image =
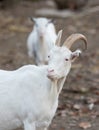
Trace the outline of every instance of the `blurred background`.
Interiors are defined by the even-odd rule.
[[[84,129],[97,130],[99,129],[99,0],[0,0],[0,69],[12,70],[20,67],[27,64],[34,64],[34,61],[30,59],[27,54],[27,48],[26,46],[27,38],[33,27],[33,23],[31,22],[30,17],[44,17],[51,18],[55,19],[55,23],[56,31],[57,32],[61,29],[63,29],[63,34],[62,41],[64,41],[70,34],[75,33],[82,33],[87,37],[88,41],[88,50],[82,54],[82,55],[73,65],[70,73],[67,79],[59,99],[59,106],[54,119],[50,127],[50,130],[80,130]],[[77,48],[76,45],[73,49]]]

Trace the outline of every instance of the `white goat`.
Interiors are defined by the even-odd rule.
[[[31,65],[24,66],[14,71],[7,71],[1,70],[0,73],[0,130],[12,130],[17,128],[22,127],[26,130],[36,130],[38,129],[43,130],[47,130],[47,129],[51,122],[53,117],[55,114],[58,104],[58,98],[66,78],[69,72],[71,67],[71,63],[75,58],[79,56],[80,51],[78,50],[71,52],[69,49],[73,43],[77,40],[82,39],[86,43],[87,43],[86,38],[81,34],[73,34],[65,41],[62,47],[57,46],[55,45],[51,50],[49,56],[49,61],[48,65],[39,66]],[[59,46],[62,32],[63,31],[60,31],[57,38],[56,42]]]
[[[47,64],[48,60],[48,57],[47,56],[50,50],[54,45],[56,40],[56,33],[54,25],[52,20],[51,19],[43,18],[31,18],[34,23],[35,23],[34,26],[33,30],[30,34],[27,40],[28,55],[36,61],[34,62],[38,65]]]

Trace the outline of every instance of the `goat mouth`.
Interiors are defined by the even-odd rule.
[[[40,39],[43,40],[44,36],[45,35],[40,34]]]
[[[53,74],[54,75],[50,74],[47,74],[47,77],[52,80],[57,79],[59,78],[57,76]]]

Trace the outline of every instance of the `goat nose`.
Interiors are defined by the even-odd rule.
[[[54,72],[54,69],[48,69],[48,71],[49,73]]]
[[[43,32],[42,30],[40,33],[41,36],[44,36],[45,34],[44,30]]]

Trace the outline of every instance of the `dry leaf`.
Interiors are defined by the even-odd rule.
[[[91,127],[91,124],[88,122],[81,122],[79,125],[80,128],[86,129]]]
[[[99,65],[98,64],[96,65],[91,67],[90,70],[93,74],[99,74]]]
[[[62,117],[66,117],[66,111],[64,109],[62,112],[61,110],[61,115]]]
[[[92,110],[94,107],[94,103],[92,103],[88,105],[89,110]]]
[[[81,87],[79,91],[83,93],[85,93],[89,92],[90,88],[82,87]]]
[[[17,32],[24,32],[22,33],[26,32],[29,32],[28,28],[27,28],[23,26],[13,25],[11,25],[8,27],[10,31]]]
[[[72,68],[75,69],[77,68],[77,69],[82,67],[82,64],[78,63],[80,64],[74,64],[73,63]]]
[[[73,108],[77,110],[81,109],[82,105],[81,107],[81,104],[74,104]]]

